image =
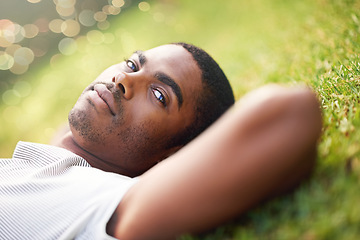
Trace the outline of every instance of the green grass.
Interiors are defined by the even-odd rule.
[[[136,49],[146,49],[163,43],[179,41],[191,42],[204,48],[218,61],[231,81],[237,99],[249,90],[267,83],[274,82],[290,85],[305,84],[313,88],[317,94],[323,110],[323,133],[319,146],[318,165],[312,179],[304,184],[293,193],[265,203],[235,220],[201,236],[185,236],[181,239],[359,239],[360,235],[360,130],[359,92],[360,84],[360,1],[341,0],[314,0],[292,1],[288,0],[220,1],[153,1],[149,12],[142,12],[136,8],[131,9],[112,19],[111,27],[107,32],[113,34],[115,41],[97,46],[83,41],[77,54],[66,57],[61,57],[49,67],[46,63],[33,69],[29,73],[14,80],[30,83],[32,91],[28,96],[28,84],[16,85],[17,97],[10,97],[13,92],[9,92],[8,104],[1,104],[0,110],[3,114],[0,123],[0,150],[3,157],[9,157],[17,140],[47,142],[60,124],[66,121],[67,113],[84,87],[100,73],[102,69],[115,62],[120,61]]]

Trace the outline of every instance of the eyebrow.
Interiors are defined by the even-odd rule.
[[[183,102],[183,96],[181,90],[181,89],[177,83],[169,76],[166,74],[162,72],[156,72],[154,76],[161,82],[169,86],[170,87],[177,98],[178,102],[178,108],[180,108],[182,106]],[[134,53],[138,55],[139,61],[141,66],[143,66],[147,61],[147,59],[143,52],[144,51],[139,50],[134,52]]]
[[[138,55],[139,61],[141,66],[142,66],[146,63],[147,59],[144,54],[143,51],[139,50],[135,51],[134,53]]]
[[[166,74],[162,72],[156,72],[155,75],[156,78],[163,83],[169,86],[172,90],[176,96],[178,101],[178,108],[180,108],[181,107],[183,102],[183,98],[181,90],[179,86],[171,77]]]

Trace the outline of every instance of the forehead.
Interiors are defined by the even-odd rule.
[[[181,46],[177,45],[164,45],[142,52],[146,57],[146,63],[147,67],[153,71],[157,71],[162,72],[168,75],[179,85],[183,95],[184,99],[184,104],[190,102],[192,105],[194,99],[202,89],[201,78],[201,72],[196,62],[193,58],[191,54]]]

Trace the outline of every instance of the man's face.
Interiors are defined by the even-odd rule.
[[[112,66],[107,69],[89,86],[83,92],[69,115],[69,122],[75,142],[87,151],[113,168],[115,172],[120,172],[130,175],[138,175],[175,151],[176,147],[168,148],[169,141],[193,122],[194,118],[194,105],[201,88],[201,72],[190,54],[182,46],[174,45],[165,45],[145,51],[137,51],[126,61]]]

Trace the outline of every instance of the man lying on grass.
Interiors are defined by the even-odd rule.
[[[321,128],[321,119],[317,99],[310,90],[302,88],[285,88],[278,86],[266,86],[250,93],[233,106],[234,98],[230,85],[222,71],[213,59],[201,49],[191,45],[179,43],[166,45],[145,51],[137,51],[127,60],[105,70],[81,95],[69,115],[69,130],[53,146],[22,142],[17,145],[12,159],[0,159],[0,236],[5,239],[113,239],[172,239],[184,233],[198,233],[218,225],[242,213],[263,200],[277,195],[294,187],[311,172],[316,154],[316,146]],[[200,136],[192,140],[229,108],[227,112]]]

